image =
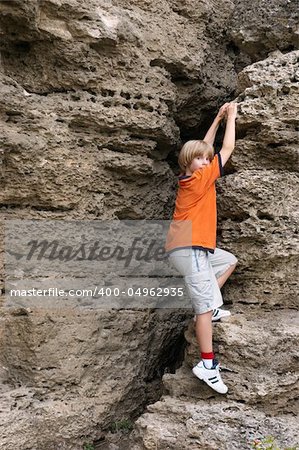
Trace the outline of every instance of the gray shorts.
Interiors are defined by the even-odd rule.
[[[168,256],[170,264],[183,276],[187,289],[195,314],[202,314],[219,307],[223,304],[222,294],[218,285],[217,280],[229,267],[237,263],[237,258],[231,253],[216,247],[214,254],[204,250],[198,249],[188,248],[186,249],[179,249],[172,252]]]

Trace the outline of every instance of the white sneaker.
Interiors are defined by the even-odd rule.
[[[231,315],[230,311],[221,309],[222,308],[217,308],[213,310],[212,318],[212,322],[218,321],[219,320],[225,317],[227,317],[231,316]]]
[[[222,318],[231,316],[231,315],[230,311],[221,309],[219,308],[217,308],[213,310],[212,318],[212,322],[218,321]],[[196,322],[196,314],[194,317],[194,322]]]
[[[214,362],[212,369],[207,369],[204,365],[203,361],[200,361],[192,370],[193,374],[198,378],[203,381],[210,387],[217,392],[221,394],[226,394],[228,390],[227,386],[223,382],[219,373],[220,367],[217,360],[214,359],[213,364]]]

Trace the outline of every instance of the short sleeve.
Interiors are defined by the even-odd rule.
[[[217,153],[214,157],[211,163],[207,166],[197,170],[192,174],[196,177],[197,181],[198,189],[203,193],[209,189],[212,184],[216,181],[216,179],[224,175],[224,172],[220,153]]]

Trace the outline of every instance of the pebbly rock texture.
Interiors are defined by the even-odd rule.
[[[279,49],[285,53],[294,50],[298,48],[298,10],[295,0],[253,0],[249,3],[242,0],[236,0],[234,3],[235,7],[231,22],[232,29],[229,33],[236,47],[255,59],[261,59],[266,58],[269,52]]]
[[[285,448],[294,444],[297,430],[295,417],[286,417],[275,419],[269,418],[264,414],[239,403],[227,403],[227,401],[215,400],[208,403],[204,401],[198,402],[165,396],[162,400],[148,407],[149,412],[144,414],[137,422],[137,429],[143,437],[143,445],[132,445],[132,450],[148,449],[146,450],[167,449],[197,450],[201,449],[214,450],[218,449],[229,450],[237,450],[253,448],[254,441],[262,440],[265,436],[265,432],[280,438],[276,441]]]
[[[191,321],[186,337],[189,344],[183,366],[176,373],[164,375],[165,397],[140,418],[128,448],[152,449],[211,448],[215,449],[248,448],[248,440],[268,434],[279,435],[281,445],[294,445],[295,351],[296,263],[298,255],[296,240],[297,221],[298,121],[297,117],[298,63],[295,2],[211,0],[140,1],[16,0],[0,2],[1,48],[0,85],[0,159],[1,163],[0,196],[2,219],[65,219],[69,220],[120,219],[171,219],[175,195],[177,166],[176,159],[181,140],[203,136],[220,104],[235,99],[239,104],[236,151],[226,169],[228,176],[218,181],[219,221],[218,245],[235,253],[239,260],[238,268],[225,287],[223,296],[235,315],[231,321],[216,326],[216,346],[223,362],[238,373],[224,373],[231,391],[227,398],[216,398],[191,375],[190,368],[197,358]],[[107,311],[6,307],[4,295],[0,312],[0,400],[1,445],[7,450],[82,449],[83,443],[101,438],[114,421],[136,417],[147,403],[154,403],[161,394],[160,379],[165,371],[173,371],[181,359],[184,346],[182,334],[190,319],[190,311]],[[211,443],[208,424],[212,422],[215,433]],[[215,146],[222,145],[218,137]]]

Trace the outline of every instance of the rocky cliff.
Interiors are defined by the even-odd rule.
[[[83,443],[100,439],[112,423],[123,418],[136,418],[149,403],[148,411],[138,419],[128,447],[138,449],[249,449],[254,439],[273,434],[283,446],[294,446],[296,442],[295,418],[296,376],[296,327],[298,252],[298,55],[297,13],[295,1],[183,0],[139,1],[15,0],[0,2],[1,44],[1,184],[0,197],[2,221],[7,223],[11,219],[63,219],[67,220],[124,219],[170,219],[172,213],[176,187],[176,156],[183,139],[203,137],[220,104],[235,99],[239,104],[236,149],[226,169],[227,176],[218,181],[218,245],[233,252],[239,259],[237,270],[224,288],[224,297],[233,318],[215,326],[216,347],[223,364],[233,371],[222,373],[230,391],[226,398],[216,396],[191,376],[190,368],[198,357],[190,311],[129,310],[111,311],[7,307],[3,283],[0,330],[1,444],[4,449],[82,449]],[[174,373],[181,362],[185,344],[184,333],[187,344],[183,365]],[[221,129],[215,147],[221,145]]]

